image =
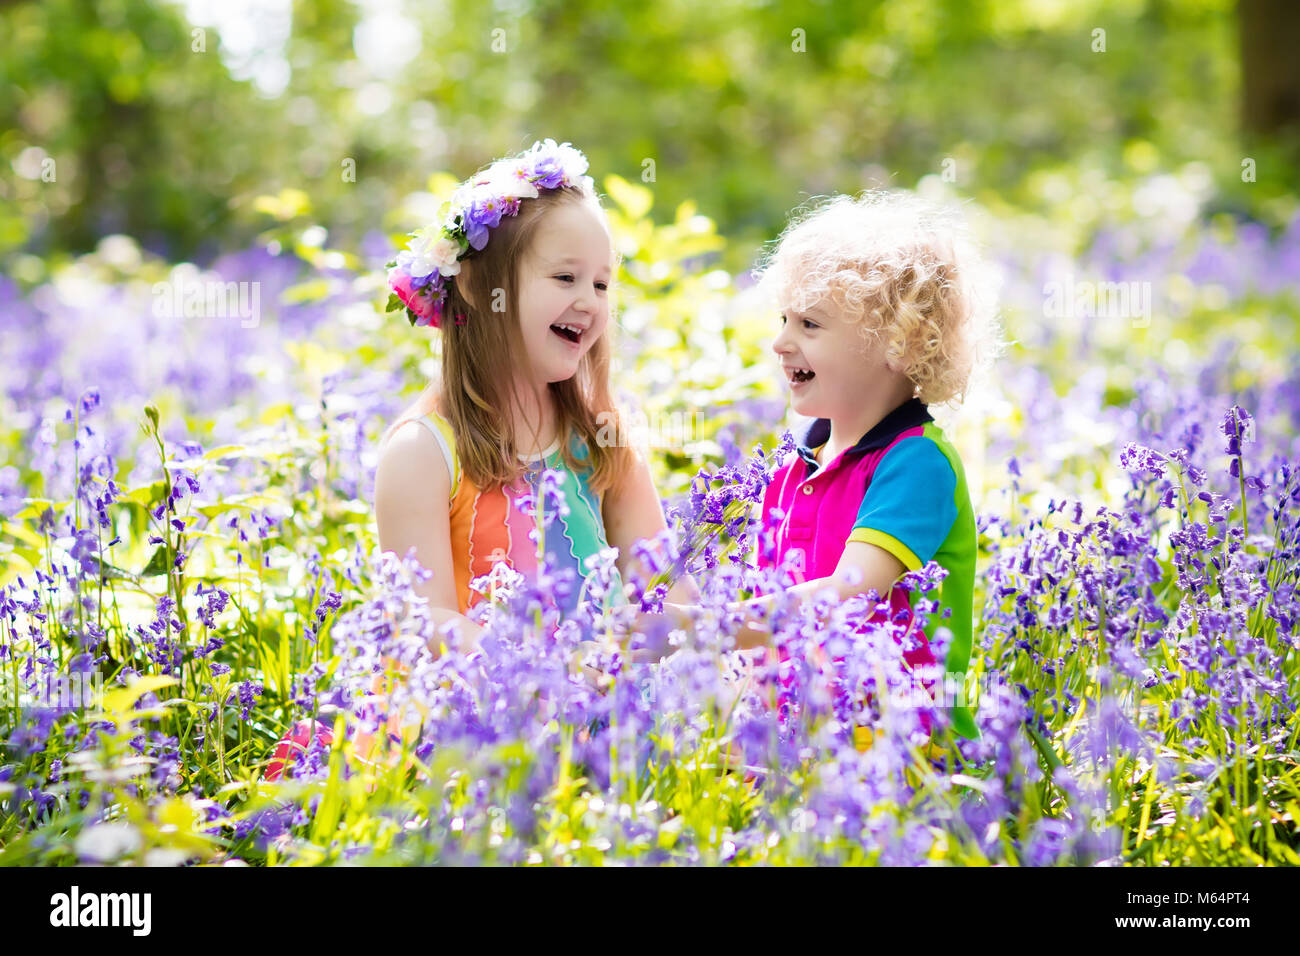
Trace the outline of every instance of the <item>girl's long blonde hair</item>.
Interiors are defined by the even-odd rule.
[[[579,186],[542,191],[536,198],[522,199],[516,216],[502,218],[484,249],[473,254],[473,268],[465,270],[450,283],[442,328],[441,374],[392,422],[381,439],[381,448],[400,425],[434,411],[451,424],[462,471],[481,490],[511,483],[522,473],[518,452],[521,436],[515,434],[509,407],[518,403],[516,370],[523,367],[518,291],[521,263],[530,249],[542,217],[549,210],[566,203],[590,203],[605,218],[595,195]],[[598,433],[611,427],[614,435],[624,434],[610,391],[612,321],[580,361],[577,373],[567,380],[546,385],[554,405],[564,461],[575,470],[579,468],[568,441],[575,432],[587,445],[592,489],[599,494],[619,481],[631,464],[633,454],[628,445],[600,443]],[[499,290],[505,290],[505,311],[493,310]]]

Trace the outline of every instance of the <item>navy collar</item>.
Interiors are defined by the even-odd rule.
[[[913,397],[895,408],[876,424],[853,446],[844,454],[864,452],[886,446],[901,432],[934,420],[925,405],[918,397]],[[810,474],[820,467],[813,454],[813,450],[826,443],[830,435],[830,419],[817,418],[808,426],[803,437],[797,444],[796,449],[801,458],[808,464]]]

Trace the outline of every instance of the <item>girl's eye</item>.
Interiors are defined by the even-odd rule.
[[[810,320],[804,319],[803,324],[805,328],[810,328],[814,329],[819,327],[815,323]]]
[[[571,274],[559,274],[552,277],[561,281],[568,282],[574,281],[574,276]],[[608,284],[603,282],[595,283],[596,288],[603,292],[608,290]]]

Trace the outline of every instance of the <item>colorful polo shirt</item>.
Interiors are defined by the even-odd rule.
[[[952,631],[944,672],[965,675],[971,653],[976,527],[962,464],[956,451],[918,398],[913,398],[894,409],[855,444],[823,467],[814,456],[830,437],[830,420],[818,419],[811,424],[789,460],[778,469],[763,499],[764,530],[774,530],[775,554],[760,555],[760,567],[778,566],[788,550],[801,549],[805,564],[798,580],[812,580],[833,574],[848,542],[857,540],[886,549],[911,572],[932,559],[949,572],[936,590],[924,596],[939,602],[926,627],[923,645],[904,654],[911,666],[936,663],[928,643],[941,624]],[[910,622],[915,596],[896,585],[890,593],[890,613]],[[950,709],[955,731],[968,739],[979,736],[968,706],[956,706]],[[780,508],[785,515],[774,525],[773,508]]]
[[[541,454],[520,460],[526,464],[526,474],[510,486],[481,490],[460,470],[451,424],[439,416],[431,414],[418,419],[437,439],[451,474],[451,496],[449,504],[450,539],[458,606],[462,614],[484,597],[470,588],[471,581],[490,572],[500,562],[529,577],[538,571],[537,544],[528,536],[536,527],[535,519],[515,504],[520,495],[537,494],[543,467],[560,471],[568,515],[557,515],[545,530],[545,550],[554,569],[571,569],[575,574],[572,592],[557,605],[567,615],[576,609],[584,579],[592,572],[595,556],[608,545],[602,514],[602,496],[592,492],[589,469],[571,470],[560,453],[558,441]],[[583,463],[590,454],[584,442],[575,433],[570,446],[576,460]],[[615,595],[622,595],[616,579]]]

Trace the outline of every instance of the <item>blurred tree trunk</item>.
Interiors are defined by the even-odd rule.
[[[1238,15],[1242,76],[1242,127],[1247,134],[1270,135],[1291,127],[1300,127],[1300,50],[1300,4],[1295,0],[1239,0]]]

